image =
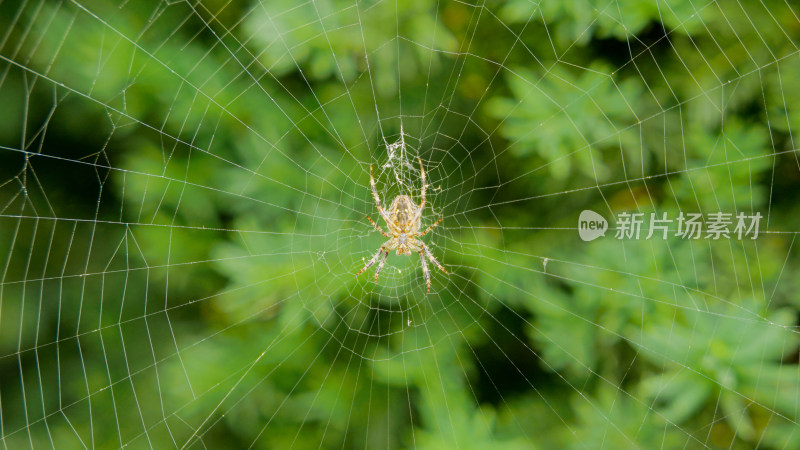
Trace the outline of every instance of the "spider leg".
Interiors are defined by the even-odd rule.
[[[447,270],[439,263],[430,251],[428,247],[422,242],[420,240],[420,245],[421,245],[425,254],[432,263],[434,264],[441,270],[445,273],[448,274]]]
[[[377,282],[380,273],[385,263],[387,257],[389,253],[388,249],[382,257],[378,266],[375,273],[374,280]]]
[[[378,259],[385,249],[384,246],[381,246],[378,251],[371,259],[356,275],[357,276],[364,272],[366,270],[374,264]]]
[[[373,174],[373,167],[374,166],[370,165],[370,183],[371,187],[372,195],[375,201],[377,207],[382,218],[389,224],[390,220],[387,215],[381,204],[380,198],[377,191],[376,184]]]
[[[421,175],[422,186],[421,191],[421,203],[419,207],[420,211],[424,208],[426,201],[426,190],[427,186],[426,181],[426,176],[424,168],[420,157],[417,157],[420,165]]]
[[[443,218],[440,218],[439,220],[430,226],[425,230],[421,233],[416,236],[418,237],[423,236],[429,232],[434,228],[440,223],[443,221]]]
[[[366,217],[373,226],[382,234],[386,237],[390,238],[393,236],[391,236],[385,232],[384,231],[380,226],[375,223],[371,217],[367,216]]]
[[[419,253],[421,260],[421,264],[427,288],[427,293],[430,293],[431,281],[430,273],[427,264],[427,262],[424,255],[422,251],[419,252]]]

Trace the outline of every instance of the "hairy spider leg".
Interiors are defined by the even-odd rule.
[[[424,231],[416,236],[419,237],[423,236],[429,232],[434,228],[440,223],[443,221],[443,218],[440,218],[439,220],[430,226]]]
[[[380,273],[385,263],[386,259],[389,254],[389,251],[387,250],[382,257],[378,266],[375,273],[374,280],[377,282]]]
[[[431,283],[431,278],[430,274],[425,257],[422,251],[419,252],[419,253],[421,260],[421,264],[427,288],[427,293],[430,293]]]
[[[370,165],[370,182],[372,194],[375,201],[377,207],[382,218],[388,223],[392,222],[391,221],[381,204],[380,198],[377,191],[376,184],[373,174],[373,167],[374,166]]]
[[[409,222],[414,223],[418,222],[421,218],[426,202],[426,191],[427,187],[426,180],[426,176],[422,162],[420,157],[418,157],[421,172],[420,175],[422,183],[421,192],[421,203],[416,209],[412,218]]]
[[[427,188],[425,171],[420,157],[418,157],[419,165],[420,163],[421,177],[422,184],[421,191],[421,203],[419,208],[420,212],[424,207],[426,202],[426,188]]]
[[[372,258],[356,275],[357,276],[364,272],[366,270],[374,264],[385,250],[385,245],[382,245],[379,249],[378,251]]]
[[[369,221],[380,233],[386,237],[391,238],[392,236],[386,233],[380,226],[375,223],[371,217],[367,215],[366,217]]]
[[[425,253],[425,254],[430,260],[433,263],[441,270],[445,273],[448,274],[447,270],[439,263],[430,251],[428,247],[421,241],[419,241]]]

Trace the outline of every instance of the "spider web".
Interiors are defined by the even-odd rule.
[[[4,448],[73,447],[213,448],[400,447],[797,447],[800,443],[800,370],[798,366],[796,220],[800,165],[793,133],[800,118],[800,11],[788,2],[586,1],[573,8],[556,2],[274,1],[120,2],[0,1],[0,325],[0,441]],[[369,188],[371,166],[384,207],[398,194],[420,199],[419,157],[429,184],[422,228],[443,221],[422,239],[450,274],[429,265],[433,289],[427,295],[418,256],[389,256],[377,282],[372,269],[355,276],[385,240],[365,218],[380,219]],[[614,217],[623,212],[677,216],[678,212],[763,214],[761,235],[756,239],[614,239]],[[578,239],[578,214],[588,208],[609,219],[609,234],[589,243]]]

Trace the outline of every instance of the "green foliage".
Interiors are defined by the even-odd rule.
[[[558,66],[539,76],[524,69],[512,69],[507,81],[514,98],[495,98],[488,106],[490,114],[503,122],[502,133],[511,143],[511,150],[516,156],[531,162],[530,153],[539,154],[553,178],[563,179],[571,175],[570,170],[578,171],[581,175],[603,181],[608,178],[608,168],[595,154],[597,148],[619,147],[632,148],[636,143],[636,131],[630,127],[636,117],[626,99],[634,98],[641,93],[634,82],[625,82],[618,86],[604,65],[597,64],[577,74],[572,73]]]
[[[588,45],[593,38],[603,38],[612,37],[621,41],[641,33],[652,21],[662,22],[666,28],[677,30],[682,33],[702,32],[703,22],[709,20],[709,14],[713,8],[701,8],[689,0],[665,2],[660,0],[651,1],[631,0],[616,1],[600,0],[584,0],[573,2],[544,2],[536,3],[523,0],[509,0],[500,8],[500,17],[510,22],[524,22],[544,18],[546,23],[554,28],[554,36],[560,46]]]
[[[791,331],[795,313],[785,309],[772,312],[765,322],[759,321],[760,316],[756,302],[752,301],[748,303],[715,309],[716,313],[698,313],[685,314],[685,319],[676,321],[672,325],[653,323],[646,325],[636,341],[642,355],[653,362],[656,367],[668,367],[663,373],[646,377],[642,381],[642,394],[656,403],[661,414],[673,423],[682,423],[695,414],[712,398],[716,399],[726,421],[736,434],[746,440],[756,440],[763,430],[758,430],[753,418],[757,411],[751,411],[750,405],[755,404],[754,410],[764,408],[782,415],[793,414],[794,406],[800,398],[798,371],[787,370],[780,361],[797,351],[797,341]],[[720,316],[737,318],[741,320],[720,320]],[[703,346],[693,345],[694,342],[704,342]]]
[[[398,75],[411,78],[428,67],[429,51],[406,49],[399,57],[404,62],[397,68],[396,46],[390,45],[399,34],[409,40],[427,45],[438,51],[454,52],[458,45],[451,32],[435,19],[427,2],[420,0],[406,0],[395,3],[381,2],[354,5],[350,2],[338,0],[315,1],[298,5],[290,0],[283,0],[260,4],[245,19],[243,32],[253,40],[253,45],[261,49],[258,53],[262,65],[278,77],[298,70],[312,81],[341,80],[349,83],[362,75],[368,63],[376,78],[375,83],[381,94],[388,95],[397,91]],[[371,54],[370,63],[366,62],[366,54]]]
[[[5,256],[0,283],[0,435],[5,446],[125,447],[183,446],[279,448],[553,448],[796,447],[800,445],[797,312],[797,147],[800,125],[800,66],[795,39],[800,27],[787,2],[698,3],[690,1],[489,2],[480,9],[463,2],[279,1],[262,2],[128,3],[46,1],[0,16],[3,27],[0,116],[0,255]],[[452,273],[433,273],[433,295],[425,295],[418,259],[391,255],[379,284],[353,275],[384,241],[363,216],[377,217],[368,186],[372,163],[384,201],[418,186],[403,161],[386,163],[385,148],[403,129],[412,155],[421,154],[430,176],[425,224],[445,219],[425,240]],[[583,208],[610,216],[623,212],[770,212],[769,233],[754,241],[618,240],[577,241],[574,222]]]

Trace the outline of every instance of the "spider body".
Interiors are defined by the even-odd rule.
[[[420,208],[413,203],[410,197],[406,195],[400,195],[395,198],[388,211],[389,219],[386,226],[389,226],[390,234],[394,235],[393,231],[397,233],[395,240],[397,255],[411,254],[413,245],[411,239],[419,230],[420,224],[420,220],[413,219],[417,214],[421,215],[421,211],[416,211]],[[390,223],[395,225],[393,230]]]
[[[420,233],[422,213],[426,202],[426,183],[425,172],[420,158],[418,158],[420,164],[422,185],[421,192],[421,203],[417,206],[409,195],[400,195],[395,197],[387,211],[383,208],[377,191],[372,169],[370,165],[370,182],[372,194],[379,212],[385,222],[389,232],[387,233],[368,216],[366,217],[376,229],[389,239],[380,247],[378,251],[356,275],[359,275],[380,260],[374,278],[377,282],[379,274],[385,263],[386,258],[391,251],[395,250],[398,255],[409,255],[413,252],[419,253],[428,293],[430,292],[431,280],[427,264],[426,257],[443,272],[448,273],[433,255],[423,241],[417,239],[425,235],[440,223],[442,218]]]

